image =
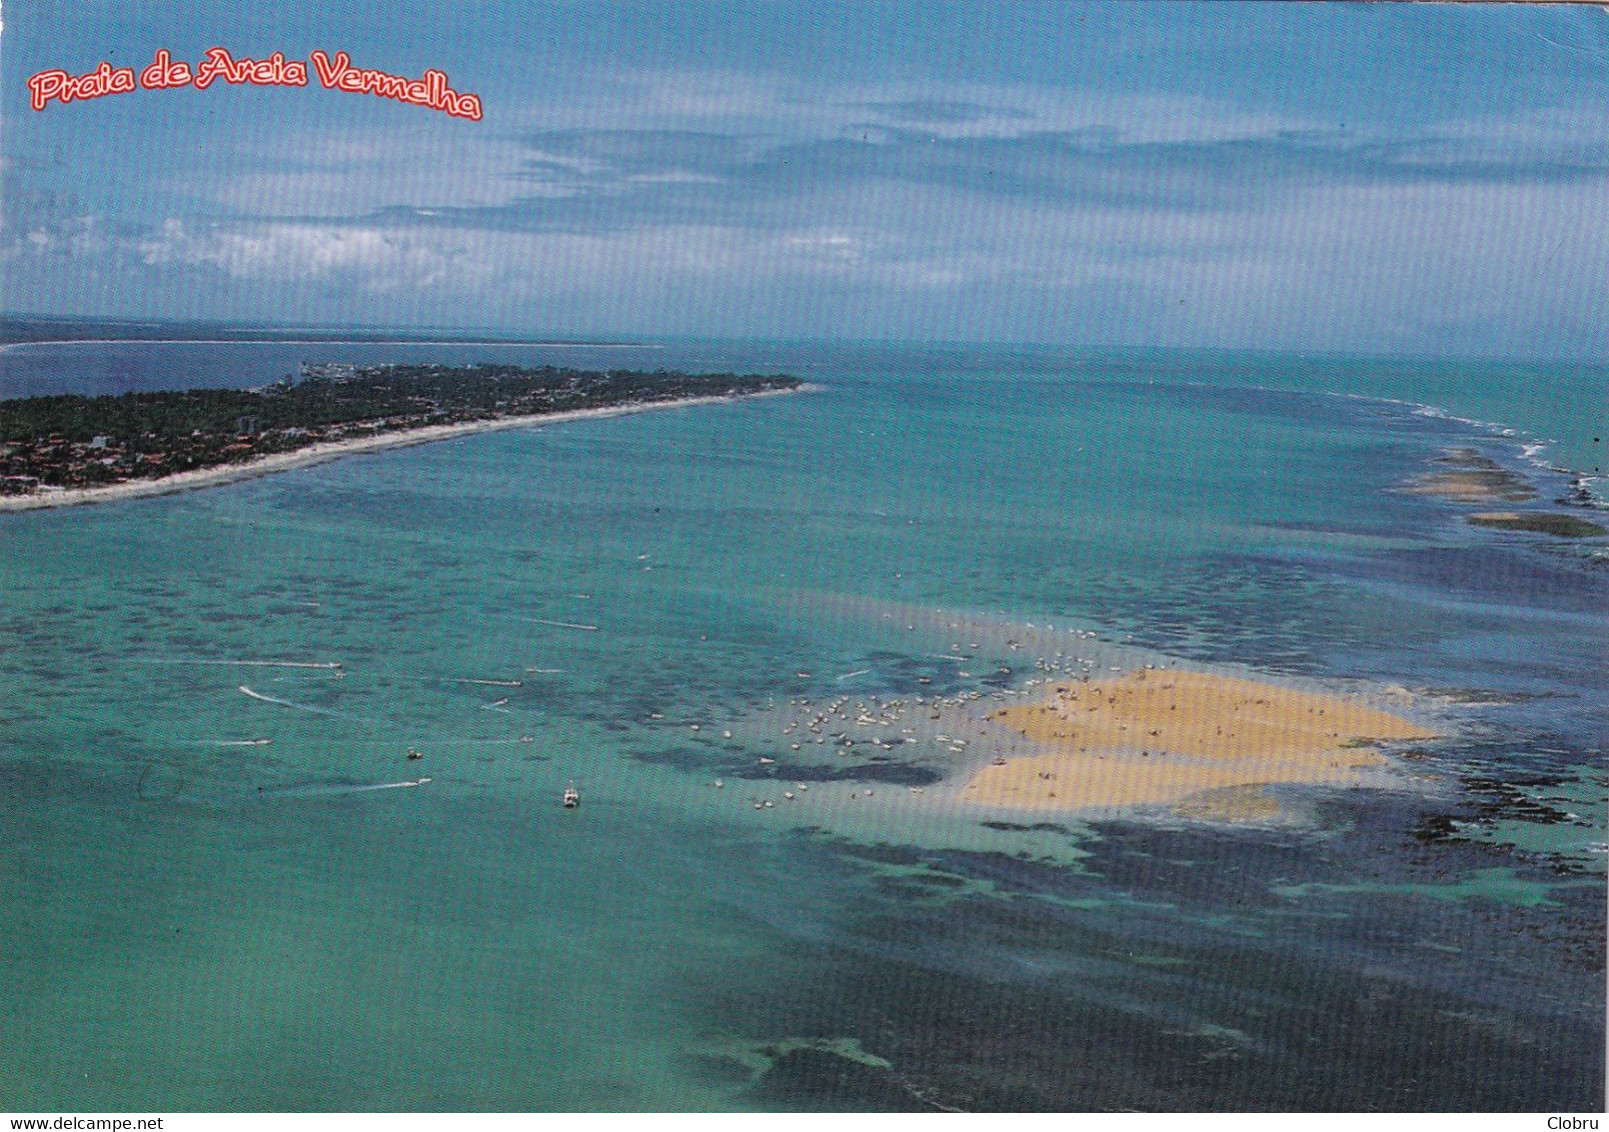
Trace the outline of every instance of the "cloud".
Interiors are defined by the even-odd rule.
[[[1030,119],[1034,116],[1026,110],[1010,108],[997,108],[970,102],[939,99],[909,99],[901,101],[871,101],[854,104],[902,124],[928,126],[946,126],[969,125],[997,118],[1024,120]]]
[[[98,271],[130,295],[205,297],[214,286],[269,312],[314,295],[334,320],[356,299],[407,318],[626,331],[1031,338],[1408,349],[1432,343],[1565,341],[1601,353],[1609,344],[1590,312],[1604,297],[1609,238],[1589,205],[1609,193],[1609,114],[1581,99],[1399,119],[1383,113],[1342,124],[1308,99],[1268,96],[1243,84],[1222,93],[942,76],[892,67],[831,83],[801,70],[725,71],[673,65],[560,67],[474,127],[427,115],[380,117],[396,108],[358,102],[344,129],[324,116],[210,126],[206,145],[170,147],[157,174],[141,178],[138,161],[106,160],[134,188],[101,188],[90,204],[43,188],[71,176],[40,164],[8,163],[4,247],[8,291],[21,296],[69,294],[79,271]],[[33,130],[92,120],[83,114],[29,122]]]
[[[280,223],[233,225],[210,224],[198,230],[177,219],[168,219],[156,233],[135,243],[141,261],[148,267],[210,267],[239,279],[285,281],[344,277],[368,291],[425,290],[444,283],[460,286],[482,282],[489,272],[483,259],[473,254],[467,241],[395,230],[314,223]]]
[[[393,208],[492,207],[531,195],[531,188],[512,174],[530,151],[524,143],[503,136],[481,136],[429,123],[411,131],[355,133],[325,125],[267,138],[250,134],[228,148],[191,151],[157,180],[177,200],[198,198],[236,218],[349,218]]]
[[[909,215],[932,213],[928,205],[941,198],[976,225],[995,212],[1031,206],[1048,217],[1102,208],[1155,210],[1159,220],[1172,212],[1259,213],[1296,197],[1341,186],[1498,184],[1520,190],[1609,179],[1609,150],[1593,149],[1576,136],[1508,138],[1497,132],[1373,140],[1334,130],[1280,130],[1258,136],[1133,141],[1111,128],[1059,131],[1019,130],[1007,135],[939,137],[909,129],[884,127],[872,135],[777,142],[752,136],[690,131],[573,129],[528,135],[516,168],[503,175],[502,201],[483,205],[444,205],[417,216],[441,227],[536,231],[598,232],[663,225],[776,229],[780,226],[904,226]],[[936,216],[928,238],[940,243],[958,238],[957,224]]]
[[[106,254],[113,245],[115,234],[104,216],[97,213],[74,193],[47,190],[32,185],[22,173],[23,163],[8,160],[0,170],[0,198],[4,199],[5,207],[0,213],[0,263],[20,257],[45,258],[64,264],[72,260],[88,259]]]

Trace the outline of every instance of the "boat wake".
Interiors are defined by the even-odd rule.
[[[420,787],[433,781],[429,776],[417,779],[375,784],[314,784],[280,787],[271,789],[259,788],[259,795],[266,797],[312,797],[341,795]]]
[[[260,693],[243,684],[237,687],[240,692],[253,699],[311,713],[364,722],[375,722],[364,718],[335,710],[300,703]]]
[[[576,623],[536,618],[528,618],[522,617],[517,619],[530,623],[545,626],[585,631],[598,631],[599,626],[592,624]]]
[[[421,740],[429,745],[435,747],[498,745],[528,745],[534,742],[534,737],[528,736],[522,736],[514,738],[458,739]]]
[[[148,657],[132,658],[135,663],[186,665],[260,667],[326,670],[338,670],[343,668],[343,662],[306,662],[275,660],[237,659],[205,659]]]

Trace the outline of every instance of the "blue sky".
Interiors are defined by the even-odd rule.
[[[462,5],[126,4],[35,0],[5,6],[0,45],[4,306],[13,311],[340,324],[471,326],[546,333],[978,340],[1609,358],[1609,13],[1602,9],[1463,5],[677,4],[466,3]],[[433,66],[485,102],[481,123],[361,94],[243,86],[127,94],[30,111],[26,78],[38,69],[147,64],[158,47],[192,63],[220,44],[238,55],[350,51],[354,64],[414,76]]]

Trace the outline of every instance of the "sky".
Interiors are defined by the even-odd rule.
[[[515,0],[437,4],[98,3],[93,0],[13,0],[0,9],[0,304],[13,313],[183,318],[287,324],[481,328],[533,334],[983,341],[1609,359],[1609,8],[1495,5],[765,3],[585,4]],[[354,65],[417,78],[433,67],[484,104],[480,122],[384,98],[310,86],[145,90],[31,110],[27,79],[37,71],[147,65],[159,47],[194,65],[214,46],[254,58],[348,52]]]

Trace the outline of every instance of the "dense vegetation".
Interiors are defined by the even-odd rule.
[[[330,365],[303,368],[309,375],[298,381],[287,379],[260,390],[205,389],[101,396],[57,395],[0,401],[0,490],[26,493],[42,485],[77,486],[151,477],[303,447],[321,440],[446,424],[710,396],[733,396],[799,387],[797,377],[621,371],[585,371],[553,367],[401,365],[359,367]]]
[[[241,416],[256,417],[260,431],[326,425],[424,413],[464,419],[518,412],[523,404],[551,411],[686,397],[732,394],[798,386],[798,379],[724,374],[690,375],[678,372],[593,372],[547,367],[535,370],[501,364],[460,368],[430,365],[357,367],[348,378],[314,376],[294,383],[288,379],[260,390],[202,389],[100,396],[56,395],[0,401],[0,442],[59,435],[66,439],[87,441],[98,434],[121,438],[153,434],[160,438],[202,432],[233,434]]]

